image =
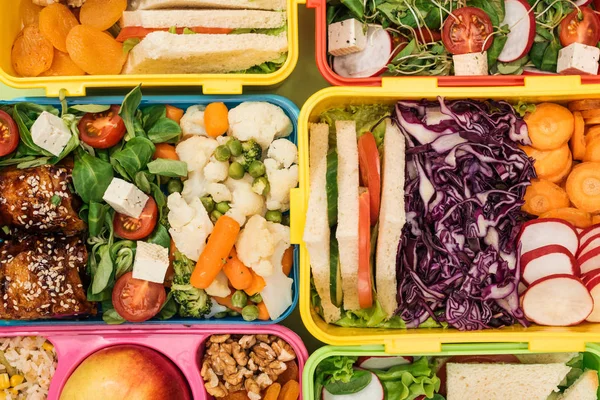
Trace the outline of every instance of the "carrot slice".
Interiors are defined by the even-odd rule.
[[[529,132],[529,136],[532,142],[533,147],[540,150],[552,150],[560,147],[569,141],[573,133],[574,127],[574,121],[573,114],[566,108],[557,104],[551,103],[543,103],[536,106],[536,110],[525,117]]]
[[[293,265],[293,255],[294,251],[293,246],[290,246],[285,252],[282,259],[282,267],[283,273],[287,276],[289,276],[291,272]]]
[[[578,228],[589,228],[592,224],[592,218],[589,213],[579,209],[571,207],[563,208],[552,210],[542,215],[540,218],[552,218],[561,219],[571,223]]]
[[[573,164],[572,159],[570,159],[567,164],[561,172],[555,175],[549,176],[545,178],[547,180],[553,183],[557,183],[557,184],[561,182],[568,176],[571,171]]]
[[[585,125],[582,113],[578,112],[573,112],[574,120],[574,132],[570,142],[571,149],[574,160],[582,160],[585,154],[586,146],[585,135]]]
[[[270,316],[267,309],[265,304],[263,303],[265,302],[261,302],[256,304],[257,308],[258,306],[259,312],[258,319],[261,320],[265,321],[270,320]]]
[[[580,112],[583,118],[585,119],[596,118],[600,117],[600,109],[593,109],[589,110],[584,110]]]
[[[584,157],[583,156],[583,161],[587,161],[600,162],[600,137],[597,137],[592,140],[589,141],[586,146],[586,151]]]
[[[583,111],[596,109],[600,109],[600,99],[583,99],[585,100],[580,100],[569,102],[568,105],[569,110],[574,111]]]
[[[592,218],[592,224],[595,225],[600,224],[600,215],[593,215]]]
[[[592,126],[586,127],[585,138],[586,144],[588,144],[593,140],[598,137],[600,137],[600,125],[596,125]]]
[[[252,296],[262,291],[266,285],[266,284],[263,278],[255,273],[254,271],[250,269],[251,274],[253,279],[251,285],[247,288],[245,290],[246,294],[250,296]]]
[[[558,148],[559,149],[545,151],[543,150],[538,150],[530,146],[520,146],[521,149],[531,158],[535,159],[534,167],[539,178],[544,178],[558,174],[562,171],[568,163],[571,157],[571,153],[568,144],[565,144]]]
[[[232,286],[237,290],[243,290],[249,288],[253,281],[253,276],[249,268],[244,265],[238,258],[234,247],[230,253],[227,262],[223,267],[224,272]]]
[[[600,211],[600,162],[585,162],[580,164],[572,171],[567,179],[566,186],[566,190],[573,205],[579,209],[586,212],[593,213]]]
[[[524,198],[525,203],[522,207],[522,210],[533,215],[539,216],[554,209],[569,207],[570,203],[569,198],[565,190],[553,183],[547,180],[533,179],[531,184],[527,189]]]
[[[155,144],[155,151],[153,155],[153,159],[161,158],[165,159],[176,160],[180,160],[177,154],[174,146],[166,143]]]
[[[184,114],[184,110],[170,105],[166,105],[166,117],[178,123],[179,124]]]

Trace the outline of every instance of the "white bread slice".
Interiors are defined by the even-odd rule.
[[[471,364],[447,363],[447,400],[505,400],[509,399],[546,400],[553,392],[558,391],[558,386],[571,369],[562,363],[542,364]]]
[[[377,297],[388,318],[392,316],[398,307],[397,296],[396,259],[403,226],[406,220],[404,204],[405,160],[405,138],[397,127],[388,119],[386,123],[386,131],[384,139],[383,151],[382,184],[381,203],[376,254],[376,287]]]
[[[265,29],[274,28],[279,28],[285,25],[286,21],[286,13],[278,11],[246,10],[160,10],[126,11],[122,14],[121,23],[122,27],[167,28],[174,27],[185,28],[201,27],[210,28],[228,28],[232,29],[245,28],[261,28]]]
[[[161,31],[157,31],[149,34],[137,45],[132,49],[123,70],[122,74],[203,73],[222,73],[242,71],[259,64],[277,59],[288,50],[287,34],[283,33],[277,36],[258,34],[242,34],[238,35],[210,34],[179,35]]]
[[[328,147],[329,125],[324,123],[310,125],[310,142],[309,157],[310,179],[310,194],[303,238],[310,256],[310,264],[316,289],[320,297],[325,321],[329,323],[338,321],[341,317],[341,310],[331,302],[330,289],[330,230],[328,220],[328,208],[326,188],[327,157]]]
[[[565,364],[571,360],[580,353],[572,352],[574,353],[550,353],[528,354],[520,354],[514,355],[519,359],[521,363],[526,364],[540,364],[557,363],[561,363]]]
[[[359,236],[358,232],[359,214],[359,176],[358,151],[356,125],[355,121],[336,121],[338,162],[338,173],[337,177],[338,187],[338,224],[336,232],[339,248],[342,280],[343,300],[344,310],[359,310],[358,291],[358,252]]]
[[[234,9],[251,9],[274,10],[285,10],[287,5],[286,0],[132,0],[129,9],[134,10],[166,9],[185,8],[211,8]]]
[[[597,400],[597,393],[599,385],[599,381],[598,372],[594,370],[586,370],[560,397],[559,395],[558,400]]]

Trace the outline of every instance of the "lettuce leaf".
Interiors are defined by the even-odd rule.
[[[441,381],[435,374],[427,358],[423,357],[410,364],[402,365],[398,365],[386,370],[370,370],[377,375],[384,387],[387,400],[412,400],[424,394],[428,398],[432,398],[435,392],[439,391]]]
[[[248,33],[263,34],[276,36],[282,33],[287,31],[287,24],[277,28],[238,28],[233,30],[230,34],[246,34]]]
[[[399,317],[393,317],[386,321],[386,315],[381,306],[381,305],[377,299],[371,308],[352,311],[342,311],[342,318],[334,324],[344,327],[357,327],[380,328],[385,328],[402,329],[406,328],[405,322]]]
[[[571,369],[560,386],[563,386],[567,388],[571,386],[583,373],[585,368],[584,366],[583,353],[579,353],[578,355],[565,364],[566,366],[571,367]]]
[[[353,365],[357,361],[358,357],[344,356],[333,356],[335,357],[330,357],[322,361],[317,367],[315,373],[315,400],[321,400],[321,393],[325,384],[335,381],[348,382],[350,381],[354,373]]]
[[[329,124],[330,129],[329,142],[330,148],[336,147],[335,124],[336,121],[346,121],[350,120],[356,122],[358,137],[367,132],[372,132],[374,135],[379,148],[383,142],[383,138],[385,133],[385,125],[381,123],[384,118],[391,116],[393,109],[392,105],[373,104],[371,105],[361,105],[357,106],[353,105],[342,108],[334,108],[323,112],[320,116],[320,122]]]
[[[287,53],[282,53],[279,58],[271,61],[265,62],[259,65],[254,66],[244,71],[241,71],[237,73],[252,74],[267,74],[276,72],[285,62],[287,58]]]

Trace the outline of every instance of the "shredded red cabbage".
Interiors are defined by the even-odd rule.
[[[516,247],[516,237],[526,216],[520,209],[526,189],[535,174],[532,162],[516,143],[530,144],[526,124],[515,112],[511,105],[502,101],[483,102],[467,100],[447,101],[440,97],[438,101],[398,102],[394,118],[407,140],[407,164],[405,198],[407,219],[397,257],[399,315],[411,327],[417,327],[430,317],[460,330],[471,330],[511,325],[517,322],[528,325],[519,304],[517,289],[521,274]]]

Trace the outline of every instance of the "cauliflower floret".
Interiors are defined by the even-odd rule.
[[[216,137],[216,139],[219,145],[224,145],[229,141],[230,137],[230,136],[225,135],[221,135],[221,136]]]
[[[231,290],[228,284],[228,279],[222,270],[216,277],[213,281],[206,289],[206,293],[210,296],[222,297],[226,297],[231,294]]]
[[[186,162],[188,167],[188,172],[199,170],[204,168],[218,145],[217,141],[215,139],[201,136],[193,136],[181,142],[177,145],[176,150],[180,160]]]
[[[261,291],[261,295],[269,313],[270,317],[274,320],[280,317],[293,303],[292,294],[292,288],[293,280],[283,273],[282,259],[285,252],[290,247],[290,228],[281,224],[268,222],[267,228],[271,234],[275,244],[274,252],[270,258],[270,262],[273,267],[273,273],[265,278],[265,288]]]
[[[298,150],[295,144],[289,140],[285,139],[278,139],[272,142],[268,150],[267,156],[270,158],[275,160],[285,168],[289,168],[293,164],[297,163]]]
[[[208,136],[205,128],[204,119],[204,112],[205,106],[199,105],[195,105],[188,108],[185,113],[180,122],[181,130],[182,128],[183,135],[193,135]]]
[[[270,264],[270,258],[275,250],[275,242],[273,236],[269,230],[267,222],[261,215],[253,215],[247,222],[245,226],[242,230],[236,242],[236,249],[239,259],[247,266],[253,269],[256,273],[260,275],[264,273],[269,275],[273,273],[273,266],[268,266],[261,262],[265,261]]]
[[[244,225],[246,221],[246,216],[239,210],[234,208],[230,208],[225,214],[235,220],[240,226],[240,227],[244,226]]]
[[[176,228],[181,228],[185,225],[189,223],[194,217],[196,213],[194,209],[188,205],[186,201],[182,198],[180,193],[175,192],[168,196],[167,203],[169,211],[168,217],[168,221],[171,227]]]
[[[219,304],[212,298],[210,298],[211,303],[211,307],[209,313],[205,315],[204,316],[205,319],[209,319],[213,317],[217,314],[228,311],[228,308]]]
[[[266,203],[267,209],[272,210],[288,211],[290,204],[290,190],[294,188],[298,185],[298,165],[292,165],[289,169],[283,168],[279,169],[279,164],[275,159],[267,158],[264,162],[266,169],[267,177],[270,185],[270,189],[267,195]]]
[[[182,196],[189,205],[194,199],[199,198],[204,196],[208,193],[207,188],[207,183],[205,180],[204,175],[202,170],[197,170],[189,173],[188,178],[183,184]]]
[[[263,259],[256,264],[254,264],[252,268],[254,272],[258,275],[262,277],[267,277],[273,274],[274,270],[274,267],[270,260]]]
[[[190,222],[179,228],[171,227],[169,232],[178,250],[187,257],[193,260],[197,260],[206,245],[206,241],[213,229],[213,224],[199,198],[195,198],[188,206],[194,211],[194,216]],[[169,221],[170,215],[175,211],[169,210]]]
[[[206,187],[208,192],[216,203],[222,202],[224,201],[229,202],[232,200],[232,196],[231,192],[228,187],[223,184],[219,183],[208,183]]]
[[[204,167],[204,171],[205,179],[210,182],[219,182],[223,181],[228,178],[228,174],[229,162],[222,162],[218,161],[212,157],[209,163]]]
[[[225,181],[225,185],[229,188],[232,194],[232,200],[230,207],[240,214],[246,217],[258,214],[263,215],[265,211],[265,202],[263,196],[256,194],[252,189],[253,178],[248,173],[240,180],[229,178]]]
[[[266,102],[244,102],[229,111],[229,134],[237,138],[241,141],[246,141],[250,139],[255,139],[265,151],[269,146],[274,138],[287,137],[293,132],[293,126],[291,120],[280,107]]]

